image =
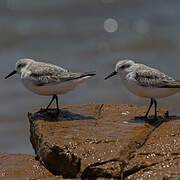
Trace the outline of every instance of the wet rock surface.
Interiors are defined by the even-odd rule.
[[[138,107],[134,105],[119,105],[95,103],[91,103],[84,105],[79,105],[62,107],[61,114],[57,117],[56,112],[53,108],[47,112],[37,109],[28,114],[30,122],[30,130],[31,134],[30,139],[38,159],[40,160],[49,171],[55,175],[61,175],[67,178],[73,178],[77,177],[86,178],[95,178],[100,177],[124,179],[133,178],[137,179],[143,175],[143,170],[150,167],[152,168],[159,164],[160,161],[167,162],[167,158],[159,156],[160,159],[151,158],[151,152],[163,154],[162,148],[161,153],[159,151],[155,152],[158,148],[157,141],[159,142],[159,148],[164,147],[164,144],[172,141],[171,137],[175,138],[177,142],[172,152],[176,154],[170,156],[175,157],[179,157],[178,142],[177,137],[179,132],[171,129],[175,135],[166,137],[166,131],[170,132],[170,127],[166,128],[168,124],[175,129],[178,128],[174,123],[178,123],[178,117],[163,117],[168,115],[165,110],[159,110],[158,113],[161,117],[156,121],[139,118],[135,118],[135,116],[143,116],[148,108],[146,107]],[[162,169],[155,168],[153,173],[163,171]],[[180,169],[178,166],[178,158],[173,159],[177,162],[176,169]],[[150,157],[151,161],[146,160],[147,155]],[[159,174],[160,177],[166,177],[163,175]],[[172,150],[172,144],[168,144],[170,145]],[[165,140],[160,140],[160,137]]]
[[[145,144],[135,153],[134,152],[134,157],[128,162],[128,166],[126,166],[124,173],[126,176],[132,174],[132,175],[127,177],[127,179],[161,179],[165,180],[166,179],[180,179],[180,119],[176,118],[175,117],[174,121],[165,122],[158,127],[149,137]]]
[[[40,180],[49,179],[51,180],[56,179],[54,175],[53,175],[46,169],[37,161],[32,156],[23,154],[16,154],[0,153],[0,179],[3,180],[23,180],[25,179],[29,180],[36,179]]]

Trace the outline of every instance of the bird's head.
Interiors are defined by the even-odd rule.
[[[13,70],[10,74],[5,77],[6,80],[8,78],[15,74],[20,74],[26,70],[31,64],[32,63],[35,61],[31,59],[19,59],[16,63],[15,70]]]
[[[115,75],[123,76],[123,75],[128,73],[129,71],[130,73],[130,69],[135,63],[135,62],[131,60],[121,60],[117,62],[115,68],[115,69],[111,74],[104,78],[107,79]]]

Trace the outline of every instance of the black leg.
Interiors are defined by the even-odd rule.
[[[151,98],[150,104],[145,116],[147,118],[148,115],[151,108],[153,104],[154,100]]]
[[[47,111],[56,97],[56,95],[53,95],[51,100],[47,107],[46,108]]]
[[[157,101],[154,99],[153,99],[155,107],[155,113],[154,118],[157,119]]]
[[[55,95],[56,102],[57,114],[59,114],[59,106],[58,101],[58,97],[59,96]]]

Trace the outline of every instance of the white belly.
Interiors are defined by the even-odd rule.
[[[22,79],[23,84],[26,88],[34,93],[41,95],[45,95],[49,96],[50,95],[61,94],[65,94],[70,91],[72,90],[82,82],[86,79],[90,77],[87,77],[89,76],[82,78],[81,79],[73,80],[65,82],[58,83],[56,84],[52,84],[40,86],[35,85],[33,82],[27,79]]]
[[[137,85],[137,83],[136,82],[132,80],[128,80],[128,81],[124,79],[124,81],[122,78],[122,81],[125,86],[129,91],[137,96],[147,98],[162,98],[167,97],[174,94],[179,91],[178,89],[162,88],[146,87]]]

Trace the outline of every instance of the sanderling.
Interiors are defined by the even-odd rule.
[[[104,78],[107,79],[115,75],[119,75],[121,79],[122,82],[129,91],[137,96],[145,98],[150,98],[150,104],[146,114],[145,113],[145,118],[147,118],[150,110],[154,102],[155,108],[155,119],[157,119],[157,103],[155,98],[161,98],[169,96],[174,94],[178,92],[180,92],[180,81],[177,80],[163,73],[156,69],[147,66],[143,64],[135,63],[134,61],[125,59],[126,60],[121,60],[117,62],[115,69],[115,71],[108,76]]]
[[[72,90],[78,85],[86,79],[90,77],[95,75],[95,73],[94,72],[74,73],[67,70],[61,67],[52,64],[40,62],[35,61],[31,59],[21,59],[17,61],[16,65],[15,70],[5,77],[5,79],[6,79],[15,74],[19,74],[21,78],[23,85],[29,90],[39,95],[52,96],[52,99],[46,108],[47,110],[55,99],[56,101],[57,112],[59,113],[58,103],[58,99],[57,95],[60,94],[64,94]]]

